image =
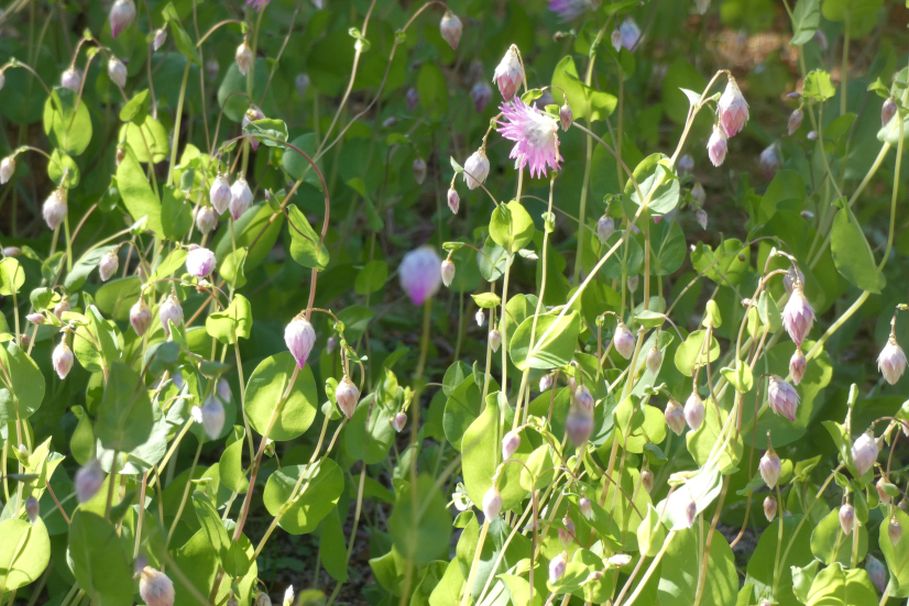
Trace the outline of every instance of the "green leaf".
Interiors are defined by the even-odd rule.
[[[743,280],[749,270],[750,248],[744,245],[741,240],[732,238],[723,240],[714,250],[706,243],[697,243],[691,253],[691,262],[698,273],[704,275],[712,281],[727,286],[735,286]]]
[[[58,149],[54,149],[48,162],[47,171],[48,176],[56,185],[71,189],[75,188],[79,185],[81,176],[79,168],[74,159],[64,152]]]
[[[237,123],[241,123],[246,111],[255,100],[268,99],[267,85],[271,69],[267,60],[263,58],[257,58],[255,64],[251,98],[247,91],[247,77],[241,74],[235,62],[231,62],[217,91],[217,100],[225,116],[230,120]]]
[[[693,603],[692,596],[696,595],[701,571],[701,559],[703,547],[697,536],[698,530],[691,528],[679,532],[674,536],[663,558],[663,562],[658,590],[659,602],[660,606],[689,606]],[[732,551],[723,535],[716,530],[711,537],[709,552],[703,583],[703,597],[702,604],[730,605],[735,603],[735,597],[738,592],[738,577]]]
[[[704,344],[707,334],[707,330],[698,330],[689,334],[685,340],[676,350],[674,356],[674,362],[677,369],[686,376],[691,377],[695,368],[704,366],[714,361],[719,357],[720,351],[719,344],[715,338],[711,335],[709,346]]]
[[[333,509],[323,520],[319,528],[319,560],[331,577],[340,582],[346,582],[348,578],[347,551],[337,547],[345,544],[346,539],[339,515],[338,509]]]
[[[839,273],[851,283],[861,289],[874,293],[880,293],[886,282],[884,275],[878,271],[872,251],[859,223],[848,207],[844,205],[836,212],[831,231],[831,250],[835,267]]]
[[[897,507],[889,507],[891,514],[882,520],[879,530],[879,544],[891,576],[891,595],[895,597],[909,597],[909,542],[906,535],[909,530],[909,515]],[[891,516],[895,517],[902,529],[902,538],[895,544],[890,537],[888,527]]]
[[[580,78],[573,57],[568,55],[561,59],[554,69],[551,81],[552,91],[557,102],[561,103],[564,96],[572,110],[575,119],[584,119],[590,122],[607,119],[613,112],[617,104],[617,98],[609,93],[598,91],[586,85]]]
[[[424,62],[421,66],[417,75],[416,86],[420,106],[428,117],[437,120],[443,117],[448,112],[449,82],[439,67],[433,62]]]
[[[29,355],[19,347],[15,341],[10,341],[4,346],[0,346],[0,368],[4,368],[6,372],[0,373],[0,423],[4,424],[17,419],[28,419],[41,405],[45,392],[45,379],[38,367]]]
[[[249,121],[243,128],[243,133],[262,142],[265,146],[284,148],[284,144],[288,141],[288,132],[286,123],[282,120],[267,118]],[[296,153],[291,150],[291,153]]]
[[[668,157],[660,153],[654,153],[643,159],[634,169],[633,176],[625,185],[624,193],[629,196],[633,202],[639,206],[644,206],[653,213],[662,214],[670,212],[678,205],[680,197],[679,181],[670,162]]]
[[[867,572],[862,569],[847,569],[839,564],[834,564],[823,569],[814,577],[807,595],[806,606],[852,606],[868,604],[872,605],[877,602],[878,598]]]
[[[475,304],[482,309],[491,309],[497,307],[501,304],[501,299],[497,294],[490,292],[485,292],[478,294],[472,294],[471,296]]]
[[[820,23],[820,0],[798,0],[792,13],[791,17],[793,33],[791,44],[799,46],[803,45],[812,40]]]
[[[88,146],[92,137],[92,125],[90,115],[85,103],[73,91],[56,85],[44,104],[43,124],[45,133],[50,137],[55,146],[69,154],[79,156]]]
[[[64,281],[64,287],[70,292],[74,292],[81,289],[89,275],[98,265],[103,257],[118,247],[115,245],[108,245],[90,249],[83,254],[73,265],[72,269],[68,272]]]
[[[446,500],[440,492],[433,478],[427,475],[420,475],[415,485],[409,485],[399,494],[388,522],[388,526],[394,546],[403,556],[418,565],[424,565],[435,559],[443,558],[448,554],[451,532],[451,519],[446,507]]]
[[[812,553],[825,564],[829,565],[838,562],[845,565],[850,563],[853,546],[853,535],[844,535],[839,522],[839,509],[832,509],[815,525],[811,535],[810,543]],[[864,524],[856,524],[856,530],[858,535],[857,562],[864,559],[868,549],[868,534]]]
[[[737,360],[734,367],[724,367],[721,372],[725,379],[740,393],[744,394],[750,392],[754,384],[753,374],[750,366],[742,361]]]
[[[119,119],[124,122],[131,122],[137,125],[143,122],[148,113],[150,102],[149,89],[145,89],[133,95],[121,108],[119,112]]]
[[[248,480],[243,471],[243,456],[245,440],[245,429],[241,426],[235,426],[226,439],[226,444],[218,465],[221,483],[231,491],[243,494],[248,490]]]
[[[663,221],[658,224],[651,225],[651,270],[654,275],[661,276],[671,275],[681,267],[685,260],[687,252],[685,237],[678,221]]]
[[[128,452],[144,444],[149,437],[154,423],[153,411],[145,385],[137,372],[122,362],[116,361],[111,364],[107,382],[98,408],[94,431],[102,446],[108,449]]]
[[[348,454],[356,460],[361,460],[368,465],[378,463],[386,459],[396,434],[391,424],[393,412],[386,410],[384,406],[368,406],[369,402],[374,401],[375,395],[370,393],[356,409],[354,415],[346,425],[344,438]]]
[[[795,606],[801,604],[792,593],[792,567],[802,567],[814,560],[809,547],[809,540],[811,529],[811,523],[800,523],[801,515],[790,515],[783,518],[782,546],[778,544],[778,532],[763,532],[754,551],[748,560],[746,582],[751,581],[756,587],[765,589],[769,593],[771,585],[776,587],[775,599],[779,604]],[[774,525],[774,530],[778,530],[778,520]],[[778,562],[778,573],[774,572]]]
[[[292,147],[285,150],[282,157],[281,164],[284,170],[294,179],[301,179],[317,187],[322,187],[318,177],[308,159],[299,153],[294,147],[307,154],[311,160],[318,147],[318,141],[314,133],[306,133],[295,138],[291,143]],[[365,190],[360,194],[365,197]]]
[[[563,367],[570,363],[574,355],[580,330],[580,317],[574,311],[561,316],[556,312],[540,315],[536,321],[536,330],[534,331],[534,316],[525,318],[516,329],[509,342],[509,354],[513,364],[520,369],[550,369]],[[534,340],[530,342],[532,332]]]
[[[443,430],[446,438],[456,450],[460,451],[463,434],[480,412],[481,394],[474,378],[470,375],[462,380],[448,395],[443,412]]]
[[[294,359],[288,351],[266,357],[255,369],[247,382],[246,401],[246,413],[252,426],[259,434],[264,435],[275,441],[284,441],[291,440],[303,435],[312,423],[316,415],[318,398],[315,381],[311,370],[308,365],[301,369],[298,376],[285,401],[281,404],[282,396],[287,390],[296,365]],[[277,406],[281,406],[280,413],[275,416],[270,428],[274,412]]]
[[[162,227],[161,212],[161,203],[157,196],[152,189],[136,156],[131,149],[127,148],[125,154],[116,171],[116,177],[118,189],[124,204],[135,222],[145,218],[145,227],[161,237],[165,235]]]
[[[269,476],[263,495],[263,501],[270,514],[278,519],[279,526],[289,533],[294,535],[310,533],[315,530],[322,519],[334,509],[344,489],[344,475],[340,467],[331,459],[326,457],[315,463],[307,465],[296,465],[281,467]]]
[[[69,530],[69,557],[72,563],[72,570],[78,584],[92,602],[102,605],[124,605],[132,603],[135,587],[132,575],[132,565],[125,537],[119,536],[111,522],[94,513],[79,509],[74,513]]]
[[[167,133],[163,125],[151,115],[147,115],[139,125],[131,122],[126,123],[120,128],[119,142],[125,141],[135,154],[138,161],[142,163],[157,163],[166,159],[169,148]]]
[[[33,523],[19,519],[6,519],[0,522],[0,535],[3,539],[0,543],[0,592],[12,592],[37,580],[47,567],[50,559],[51,547],[47,529],[40,518]]]
[[[227,254],[236,248],[247,247],[249,251],[244,267],[245,272],[249,273],[263,262],[272,249],[280,234],[283,223],[283,217],[278,202],[272,200],[262,204],[258,204],[242,215],[240,219],[235,222],[233,233],[228,230],[224,230],[214,249],[217,259],[225,259]]]
[[[373,259],[364,265],[359,271],[355,279],[354,286],[355,292],[360,295],[366,295],[380,291],[384,286],[387,280],[388,274],[388,265],[385,261],[378,259]]]
[[[25,282],[25,270],[16,258],[12,257],[4,257],[0,262],[0,295],[7,296],[11,296],[19,293]]]
[[[832,82],[830,74],[826,71],[820,69],[816,69],[811,71],[805,76],[802,95],[807,101],[823,102],[835,96],[836,90]]]
[[[241,288],[248,282],[245,273],[245,264],[249,249],[246,247],[240,247],[225,256],[219,268],[219,273],[224,280],[236,288]]]
[[[704,466],[710,460],[714,461],[720,472],[725,475],[734,471],[742,457],[743,445],[741,434],[737,433],[723,435],[722,427],[728,422],[729,413],[718,406],[711,400],[706,400],[705,405],[705,416],[704,420],[697,430],[689,431],[685,436],[688,450],[698,465]]]
[[[287,207],[288,223],[288,230],[291,238],[290,253],[293,260],[304,267],[322,270],[327,267],[329,260],[328,250],[305,216],[296,205],[291,204]]]
[[[500,204],[493,210],[489,225],[489,234],[494,242],[511,253],[515,253],[532,240],[535,231],[532,218],[518,201],[513,200],[505,204]]]
[[[205,325],[208,334],[223,344],[235,344],[239,338],[247,339],[250,337],[253,321],[250,301],[243,294],[236,293],[227,308],[222,311],[212,313],[206,318]]]
[[[181,24],[178,13],[172,2],[169,2],[162,10],[161,14],[168,26],[175,45],[180,54],[192,63],[196,65],[201,65],[201,58],[195,45],[190,37]]]
[[[850,36],[854,38],[864,36],[871,32],[881,15],[881,8],[884,0],[825,0],[822,4],[822,13],[825,18],[831,21],[848,23]]]

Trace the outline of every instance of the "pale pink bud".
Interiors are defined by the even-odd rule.
[[[795,284],[792,292],[782,312],[782,321],[783,325],[790,337],[797,346],[800,346],[810,330],[814,321],[814,311],[804,294],[802,287],[799,283]]]
[[[219,62],[215,59],[211,58],[205,62],[205,72],[207,79],[214,80],[218,75],[220,68]]]
[[[539,391],[543,392],[547,391],[553,387],[555,379],[554,375],[551,372],[542,376],[539,381]]]
[[[119,267],[119,256],[115,250],[111,250],[104,255],[99,262],[98,269],[99,276],[102,282],[105,282],[111,278],[117,271]]]
[[[68,207],[67,204],[67,198],[65,190],[59,188],[52,191],[48,197],[44,202],[42,208],[42,215],[45,222],[49,229],[56,230],[61,224],[66,216]]]
[[[54,314],[58,319],[61,318],[63,313],[71,309],[70,303],[68,299],[64,298],[54,306],[53,311]]]
[[[399,278],[402,287],[414,305],[421,305],[438,291],[442,280],[441,271],[441,260],[433,249],[428,246],[423,246],[405,254],[399,267]]]
[[[692,430],[697,430],[701,425],[704,419],[705,413],[705,406],[702,400],[696,391],[692,391],[686,401],[684,408],[684,417],[688,427]]]
[[[801,125],[803,120],[804,114],[802,108],[796,108],[790,115],[787,124],[787,132],[790,137],[796,132],[797,132]]]
[[[460,200],[458,192],[452,187],[447,190],[447,201],[448,207],[453,214],[457,214],[459,210]]]
[[[230,187],[230,193],[229,210],[232,218],[235,220],[239,219],[250,207],[253,201],[253,194],[245,178],[238,177]]]
[[[607,215],[603,215],[598,220],[596,229],[597,237],[601,244],[605,244],[615,231],[615,223],[613,219]]]
[[[40,512],[39,500],[32,496],[27,498],[25,505],[25,509],[29,520],[32,524],[38,519]]]
[[[230,386],[229,382],[225,378],[220,378],[217,384],[217,394],[223,403],[228,403],[232,400],[232,395]]]
[[[574,541],[576,530],[575,525],[568,515],[562,517],[562,525],[558,529],[558,536],[560,541],[563,545],[567,545]]]
[[[506,433],[502,440],[501,448],[502,452],[502,460],[506,461],[516,452],[520,445],[521,441],[520,433],[514,430],[513,430]]]
[[[407,420],[407,416],[404,412],[400,411],[392,418],[391,423],[396,432],[400,433],[406,425]]]
[[[360,391],[349,377],[344,376],[335,389],[335,398],[339,407],[346,418],[350,419],[353,415],[360,397]]]
[[[807,360],[801,349],[796,349],[789,361],[789,373],[792,380],[795,385],[800,384],[807,367]]]
[[[46,319],[43,313],[38,312],[34,312],[26,315],[26,319],[31,323],[37,325],[41,325],[45,323]]]
[[[102,485],[104,480],[104,474],[98,459],[93,459],[78,470],[74,477],[74,485],[78,503],[84,503],[91,499],[98,492]]]
[[[442,37],[449,45],[453,50],[457,49],[463,30],[463,26],[461,20],[453,13],[449,10],[446,10],[440,22],[440,33]]]
[[[312,325],[307,319],[300,317],[294,319],[285,326],[284,337],[285,343],[288,349],[296,361],[297,367],[302,368],[306,363],[316,341],[316,334]]]
[[[559,114],[560,124],[563,131],[568,131],[572,124],[573,118],[573,114],[570,106],[566,102],[559,108]]]
[[[139,589],[140,596],[147,606],[173,606],[175,598],[175,592],[173,584],[170,578],[162,572],[145,565],[140,574]]]
[[[513,43],[508,49],[494,71],[493,81],[497,86],[504,100],[508,101],[512,99],[520,86],[525,80],[524,68],[520,58],[518,49]]]
[[[163,302],[159,305],[159,309],[158,313],[160,322],[166,337],[170,337],[171,333],[171,325],[182,326],[184,318],[182,306],[176,296],[172,294],[165,298]]]
[[[110,79],[117,87],[122,88],[125,86],[127,77],[127,69],[124,63],[115,57],[111,57],[108,62],[107,67],[107,72]]]
[[[204,278],[211,274],[215,268],[216,260],[214,253],[210,250],[201,246],[191,247],[187,254],[185,262],[185,266],[188,273],[197,278]]]
[[[781,471],[781,461],[779,457],[773,449],[768,449],[761,458],[759,464],[759,472],[765,484],[771,489],[775,488],[779,479]]]
[[[775,518],[777,513],[778,506],[777,502],[775,498],[771,496],[767,496],[763,502],[763,508],[764,514],[768,522],[772,522]]]
[[[567,557],[565,552],[562,552],[555,557],[549,562],[548,573],[549,582],[554,584],[560,580],[565,573],[567,565]]]
[[[153,51],[156,52],[161,48],[166,41],[167,37],[167,30],[163,27],[156,30],[153,40]]]
[[[325,348],[326,352],[330,354],[334,352],[338,345],[338,339],[333,335],[328,337]]]
[[[81,71],[74,67],[70,67],[61,73],[61,86],[74,92],[74,93],[78,93],[81,87],[83,78]]]
[[[854,527],[855,515],[854,507],[850,503],[845,503],[840,508],[838,513],[839,523],[844,534],[848,536],[852,533]]]
[[[254,54],[251,48],[245,39],[236,49],[235,54],[235,61],[238,69],[241,75],[246,76],[254,60]]]
[[[896,384],[899,380],[907,367],[907,358],[904,351],[897,342],[894,336],[890,335],[887,343],[880,353],[877,360],[879,370],[886,382],[892,385]]]
[[[464,170],[463,177],[468,189],[473,190],[477,188],[486,181],[490,170],[490,164],[484,148],[480,148],[468,157],[464,164]]]
[[[578,409],[570,410],[566,419],[565,426],[566,434],[573,445],[578,448],[588,441],[593,429],[593,420],[590,412]]]
[[[61,380],[66,378],[72,368],[74,360],[74,356],[72,351],[63,339],[61,340],[54,349],[52,353],[52,364],[56,373]]]
[[[896,113],[897,109],[897,105],[892,97],[888,97],[883,103],[881,109],[881,123],[882,127],[888,124]]]
[[[901,525],[896,517],[891,517],[888,524],[887,532],[892,544],[895,545],[899,543],[902,537],[902,529]]]
[[[201,409],[201,422],[205,433],[209,439],[214,440],[218,438],[221,434],[225,424],[225,409],[221,401],[217,397],[210,396],[206,400]]]
[[[788,383],[777,376],[774,375],[770,377],[768,384],[768,404],[773,411],[790,421],[795,421],[799,404],[799,396],[796,390]]]
[[[817,131],[815,130],[810,130],[806,135],[806,139],[810,141],[816,141],[818,136]]]
[[[132,23],[136,16],[136,7],[133,0],[116,0],[112,6],[109,13],[109,21],[111,29],[111,34],[114,39]]]
[[[626,359],[630,358],[634,351],[635,345],[635,337],[623,322],[620,321],[613,336],[612,342],[615,348],[622,357]]]
[[[263,592],[259,592],[256,596],[253,606],[272,606],[272,602],[270,598],[267,594]]]
[[[15,156],[11,155],[3,158],[0,162],[0,184],[7,184],[15,172],[16,166]]]
[[[137,302],[132,305],[129,312],[129,320],[132,327],[136,334],[140,336],[144,335],[151,323],[152,319],[152,315],[150,310],[141,297]]]
[[[416,158],[412,164],[412,173],[415,181],[418,185],[422,185],[426,179],[428,167],[426,161],[422,158]]]
[[[3,247],[0,253],[3,256],[13,257],[17,257],[21,255],[21,249],[16,246],[6,246],[8,247]]]
[[[641,484],[649,494],[652,491],[654,479],[653,473],[648,469],[643,469],[640,474]]]
[[[579,509],[584,518],[589,520],[593,518],[592,503],[590,499],[586,497],[581,497],[578,502]]]
[[[218,224],[218,215],[214,209],[210,206],[197,206],[194,211],[196,226],[202,234],[208,234],[214,230]]]
[[[741,131],[749,117],[749,107],[734,78],[730,76],[726,86],[717,104],[717,113],[720,124],[728,137],[733,137]]]
[[[883,593],[886,589],[888,581],[888,575],[886,567],[879,559],[868,553],[866,560],[866,570],[872,583],[879,592]]]
[[[493,92],[490,86],[486,82],[478,81],[472,86],[470,93],[471,98],[478,113],[482,113],[488,105],[492,99]]]
[[[877,458],[879,450],[876,440],[871,432],[867,432],[862,434],[856,439],[851,448],[851,453],[858,475],[863,475],[871,469]]]
[[[888,487],[893,486],[883,476],[878,479],[875,486],[876,491],[881,502],[885,504],[890,504],[892,500],[891,496],[888,492]]]
[[[575,390],[573,396],[574,402],[576,406],[586,412],[592,412],[594,407],[595,401],[589,389],[584,385],[579,385]]]
[[[682,407],[680,404],[671,398],[667,403],[664,414],[665,421],[667,425],[676,435],[680,435],[684,430],[686,423],[686,418]]]
[[[646,365],[649,370],[654,373],[659,372],[663,359],[663,353],[655,344],[648,353],[645,359]]]
[[[488,341],[491,348],[493,352],[497,352],[501,344],[502,339],[501,334],[497,329],[489,330],[488,337]]]
[[[219,215],[223,214],[228,207],[231,200],[231,191],[230,184],[225,176],[218,174],[213,181],[209,191],[209,199],[212,206]]]
[[[456,267],[449,257],[442,261],[440,269],[442,282],[446,287],[450,286],[455,276]]]
[[[499,515],[502,507],[502,500],[500,492],[495,486],[491,486],[484,495],[482,501],[482,510],[487,521],[491,521]]]
[[[713,130],[708,140],[707,145],[708,156],[712,164],[716,167],[721,166],[725,160],[728,148],[727,143],[727,138],[720,126],[714,125]]]

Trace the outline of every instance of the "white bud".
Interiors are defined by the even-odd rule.
[[[468,157],[464,164],[464,170],[463,177],[468,189],[473,190],[477,188],[486,181],[490,170],[490,164],[484,148],[480,148]]]
[[[245,178],[240,177],[236,179],[230,188],[230,196],[229,208],[231,216],[234,220],[238,219],[251,207],[253,200],[253,194]]]
[[[140,336],[144,335],[151,323],[152,319],[151,311],[141,298],[131,306],[129,314],[129,320],[132,327],[136,334]]]
[[[68,207],[66,194],[65,190],[59,188],[52,191],[48,197],[44,202],[42,208],[42,215],[47,226],[52,230],[56,230],[63,222],[67,214]]]
[[[52,364],[56,373],[61,380],[65,379],[71,370],[74,362],[74,356],[72,351],[63,339],[61,340],[52,352]]]
[[[225,424],[225,409],[220,399],[210,396],[205,402],[201,409],[201,421],[204,430],[209,439],[214,440],[220,437]]]
[[[459,210],[460,203],[460,199],[459,195],[457,191],[454,187],[450,187],[447,192],[447,201],[448,207],[452,214],[457,214]]]
[[[449,45],[453,50],[457,50],[462,33],[463,25],[460,19],[453,13],[449,10],[446,10],[440,22],[440,33],[442,37]]]
[[[136,16],[136,7],[133,0],[116,0],[110,10],[109,17],[109,21],[111,29],[111,34],[113,38],[117,38],[119,34],[133,22]]]
[[[350,378],[345,375],[337,385],[335,391],[335,398],[338,405],[345,417],[349,419],[353,417],[360,395],[360,391]]]
[[[399,411],[393,418],[391,422],[393,427],[395,431],[399,433],[403,430],[406,425],[407,419],[407,415],[403,411]]]
[[[70,90],[78,94],[82,84],[82,75],[81,71],[74,67],[70,67],[61,74],[61,86]]]
[[[482,509],[485,517],[489,522],[498,516],[502,507],[502,500],[501,495],[495,486],[491,486],[484,495],[482,501]]]
[[[184,316],[182,307],[175,295],[169,295],[159,306],[158,314],[161,325],[166,337],[170,337],[171,333],[171,324],[179,326],[183,325]]]
[[[117,58],[112,56],[109,60],[107,66],[107,72],[110,79],[114,84],[120,88],[124,88],[127,77],[127,69],[124,63]]]
[[[185,266],[188,273],[197,278],[204,278],[210,275],[214,271],[216,264],[216,258],[213,252],[206,248],[199,246],[192,246],[188,252],[185,261]]]
[[[645,360],[647,368],[652,372],[655,373],[659,371],[663,360],[663,353],[655,344],[648,353]]]
[[[554,384],[555,378],[553,373],[547,373],[540,378],[539,383],[539,391],[543,392],[547,391],[552,388]]]
[[[416,158],[412,164],[412,172],[415,182],[419,185],[423,184],[427,175],[428,168],[426,162],[423,158]]]
[[[14,173],[16,168],[16,163],[14,154],[9,156],[5,157],[0,162],[0,184],[6,184],[10,180]]]
[[[227,209],[231,199],[231,191],[230,184],[225,176],[219,174],[213,181],[209,191],[209,199],[212,206],[219,215],[223,214]]]
[[[550,583],[555,583],[563,577],[567,566],[567,557],[564,551],[549,561],[548,573],[549,572],[548,578]]]
[[[838,513],[838,516],[841,528],[844,534],[848,536],[852,533],[854,527],[855,515],[854,507],[850,504],[846,503],[841,506]]]
[[[613,219],[607,215],[603,215],[598,220],[596,229],[597,237],[601,244],[605,244],[615,231],[615,224]]]
[[[775,518],[777,513],[778,505],[776,499],[771,496],[767,496],[763,502],[763,510],[766,518],[768,522],[772,522]]]
[[[300,317],[294,319],[286,325],[284,333],[284,338],[286,346],[294,358],[298,367],[302,368],[306,363],[316,341],[316,334],[312,325],[307,319]]]
[[[235,52],[235,61],[241,75],[246,76],[254,60],[254,55],[252,50],[245,39],[237,48]]]
[[[98,268],[99,276],[102,282],[105,282],[111,278],[117,271],[119,267],[119,257],[116,250],[111,250],[104,255],[99,262]]]
[[[163,45],[166,41],[167,37],[167,30],[163,27],[156,30],[153,40],[153,51],[157,52]]]
[[[483,309],[478,309],[475,315],[475,321],[478,327],[482,328],[486,322],[486,317],[485,313]]]
[[[667,404],[664,413],[665,421],[667,425],[676,435],[680,435],[684,430],[686,423],[686,418],[682,407],[679,403],[672,399],[670,399]]]
[[[880,353],[877,360],[879,370],[885,381],[891,385],[895,384],[899,381],[907,366],[907,358],[904,351],[897,342],[892,334],[888,339],[887,343]]]
[[[516,452],[520,445],[521,441],[520,433],[514,430],[513,430],[506,433],[502,440],[501,450],[502,448],[502,460],[506,461]]]
[[[74,485],[78,503],[84,503],[91,499],[100,489],[104,480],[104,473],[98,460],[93,459],[76,471],[74,479]]]
[[[491,348],[493,352],[497,352],[501,344],[502,339],[499,330],[494,329],[488,332],[488,341]]]
[[[173,606],[175,598],[175,592],[173,584],[170,578],[162,572],[145,565],[140,574],[139,591],[140,596],[147,606]]]
[[[450,258],[447,258],[441,262],[441,276],[442,282],[446,287],[450,287],[455,275],[456,269],[455,265]]]
[[[774,450],[771,448],[764,453],[759,462],[759,472],[766,485],[771,489],[775,488],[779,479],[781,471],[781,460]]]
[[[195,221],[196,226],[203,235],[206,235],[212,232],[218,225],[218,215],[214,209],[210,206],[204,205],[206,206],[198,206],[194,209]]]
[[[705,407],[703,402],[696,392],[692,391],[684,406],[684,414],[685,420],[691,430],[697,430],[701,425],[704,419],[705,413]]]
[[[623,322],[620,321],[613,336],[612,343],[621,356],[626,359],[630,358],[634,351],[635,345],[635,337]]]
[[[859,476],[864,475],[867,471],[871,469],[877,458],[879,450],[875,437],[871,432],[865,432],[856,439],[851,448],[852,457]]]

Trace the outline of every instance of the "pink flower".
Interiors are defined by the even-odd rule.
[[[594,7],[594,3],[590,0],[549,0],[548,4],[549,10],[559,15],[559,18],[565,21],[569,21],[577,18],[587,11]]]
[[[453,214],[457,214],[459,209],[460,202],[460,198],[457,190],[452,187],[447,191],[447,201],[448,207]]]
[[[634,336],[624,323],[620,322],[613,337],[612,342],[616,349],[623,358],[628,359],[631,357],[635,347],[635,340]]]
[[[685,420],[690,429],[697,430],[703,422],[705,415],[705,407],[703,402],[695,390],[690,395],[687,399],[683,411]]]
[[[716,168],[723,164],[728,150],[727,142],[727,138],[720,126],[714,125],[712,133],[708,140],[707,147],[708,155],[711,162]]]
[[[675,400],[670,399],[666,406],[664,413],[664,417],[667,425],[676,435],[680,435],[683,431],[686,425],[686,421],[683,409]]]
[[[495,486],[491,486],[484,495],[482,501],[482,507],[485,518],[490,521],[497,517],[501,511],[502,505],[502,498],[500,493]]]
[[[508,49],[494,71],[493,83],[496,83],[503,98],[507,101],[511,100],[515,95],[520,85],[524,82],[525,78],[524,68],[520,58],[518,48],[512,44]]]
[[[425,246],[409,252],[405,255],[399,268],[400,283],[414,305],[421,305],[438,291],[441,281],[441,261],[435,251],[431,247]]]
[[[749,117],[749,107],[734,78],[730,76],[726,86],[717,104],[717,115],[721,126],[728,137],[733,137],[741,131]]]
[[[345,375],[337,385],[335,391],[335,396],[337,404],[346,418],[350,419],[353,415],[360,396],[360,392],[356,385],[352,382],[350,378]]]
[[[855,513],[854,507],[850,503],[845,503],[839,508],[838,516],[841,528],[843,532],[847,536],[851,534],[854,527]]]
[[[500,107],[505,120],[498,123],[498,131],[504,138],[515,142],[509,157],[515,160],[515,168],[522,169],[529,165],[531,177],[545,176],[549,169],[558,170],[561,160],[558,135],[559,124],[553,117],[535,108],[525,105],[520,98],[515,98],[511,103],[503,103]]]

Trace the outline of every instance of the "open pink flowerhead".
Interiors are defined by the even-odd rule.
[[[498,131],[504,138],[516,142],[508,156],[515,160],[515,168],[522,169],[528,166],[531,177],[544,176],[551,170],[559,170],[561,159],[558,135],[559,123],[555,118],[533,107],[525,105],[519,97],[509,102],[503,103],[500,107],[504,118],[498,124]]]

